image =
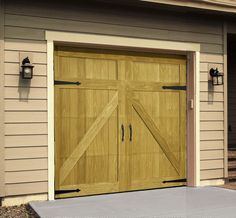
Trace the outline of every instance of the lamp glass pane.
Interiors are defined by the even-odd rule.
[[[23,70],[23,71],[24,76],[23,74],[24,78],[31,78],[32,76],[32,68],[28,67],[25,67]]]
[[[214,76],[213,78],[212,76],[213,85],[217,85],[218,83],[218,77]]]
[[[219,76],[218,77],[218,85],[222,85],[223,83],[223,76],[221,75]]]

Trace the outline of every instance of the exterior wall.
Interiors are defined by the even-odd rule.
[[[235,48],[236,46],[236,42],[230,42],[230,45],[232,45],[232,49],[230,46],[229,50],[230,54],[230,58],[228,59],[229,63],[228,70],[228,79],[229,77],[228,84],[228,102],[229,106],[228,115],[229,122],[227,123],[231,126],[231,130],[229,130],[229,147],[236,148],[236,115],[235,111],[236,107],[236,90],[235,86],[236,76],[236,65],[235,58],[236,52]]]
[[[0,197],[4,196],[5,194],[5,183],[4,178],[5,180],[4,169],[4,5],[2,0],[0,0]]]
[[[5,180],[7,196],[47,192],[47,95],[46,52],[45,30],[65,31],[103,34],[176,41],[201,43],[201,139],[201,180],[224,178],[224,97],[223,86],[213,88],[208,81],[208,72],[211,67],[218,67],[222,72],[224,67],[223,22],[216,19],[212,20],[208,18],[194,17],[190,18],[183,15],[167,12],[163,13],[141,8],[124,8],[120,5],[115,8],[108,5],[101,6],[101,2],[95,7],[83,5],[77,5],[61,3],[37,2],[27,2],[27,4],[18,1],[6,0],[5,19],[5,144]],[[33,57],[33,62],[35,66],[35,76],[32,81],[29,89],[23,84],[19,84],[19,72],[20,56],[22,52],[29,52]]]
[[[46,42],[9,40],[7,38],[5,41],[5,173],[6,195],[15,195],[41,193],[47,192],[47,96],[46,57]],[[29,53],[33,57],[34,71],[34,77],[30,85],[30,90],[28,85],[19,81],[20,56],[24,57],[24,53],[26,57]]]

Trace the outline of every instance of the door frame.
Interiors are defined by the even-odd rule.
[[[200,186],[200,44],[196,43],[190,43],[170,41],[126,37],[96,34],[73,33],[67,32],[46,31],[45,35],[47,42],[47,76],[48,80],[47,84],[48,92],[47,96],[48,100],[48,177],[48,200],[54,200],[54,193],[55,189],[54,184],[54,175],[55,171],[54,166],[54,66],[53,62],[54,56],[54,44],[61,44],[73,46],[73,44],[77,46],[104,48],[123,49],[123,50],[148,52],[176,54],[184,54],[187,58],[187,107],[188,105],[187,114],[187,136],[186,140],[187,144],[187,186]]]

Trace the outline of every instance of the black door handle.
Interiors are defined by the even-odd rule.
[[[132,133],[133,135],[132,130],[132,125],[130,123],[129,127],[130,131],[130,142],[132,142]]]
[[[121,127],[122,135],[122,142],[124,142],[124,125],[122,123]]]

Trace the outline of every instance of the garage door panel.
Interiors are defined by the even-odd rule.
[[[186,183],[163,183],[166,181],[186,178],[186,90],[178,90],[164,89],[163,86],[186,86],[186,60],[182,57],[173,57],[149,55],[145,56],[119,53],[115,54],[96,51],[81,52],[74,49],[70,51],[55,51],[55,79],[61,81],[81,81],[79,86],[69,84],[55,85],[55,155],[56,167],[55,178],[57,190],[68,190],[72,189],[70,193],[56,195],[56,197],[69,197],[112,192],[125,191],[182,185]],[[80,188],[80,192],[72,191]]]
[[[56,90],[56,95],[61,95],[55,101],[59,112],[57,112],[56,119],[57,135],[56,133],[57,149],[57,154],[61,157],[56,160],[61,161],[56,164],[60,175],[58,178],[58,186],[62,185],[77,184],[108,181],[110,177],[112,178],[115,176],[108,173],[115,172],[117,173],[117,163],[114,164],[115,160],[117,161],[117,144],[113,137],[117,137],[117,124],[118,117],[117,114],[118,94],[114,91],[100,90],[90,90],[70,89],[61,91],[58,87]],[[113,151],[112,158],[109,151]],[[110,168],[114,169],[112,171],[108,169]],[[57,89],[58,91],[61,94],[57,94]],[[112,148],[109,150],[110,144]]]
[[[117,60],[113,60],[98,58],[91,58],[87,57],[81,53],[80,57],[76,57],[69,53],[68,52],[67,56],[58,56],[56,57],[57,61],[55,79],[60,79],[64,80],[69,79],[88,79],[109,80],[117,80],[118,78]]]

